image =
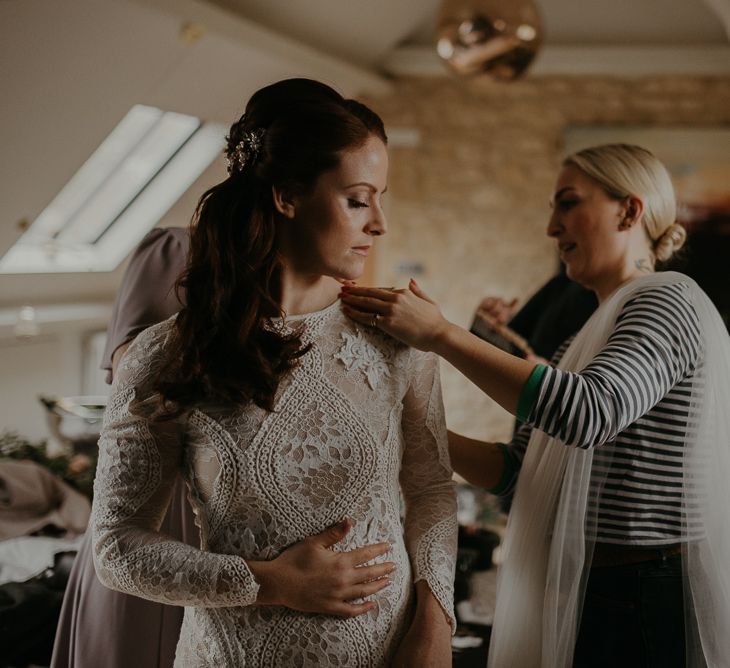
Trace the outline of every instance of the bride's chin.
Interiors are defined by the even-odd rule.
[[[330,277],[340,281],[344,280],[349,281],[357,281],[362,276],[364,272],[362,268],[343,267],[338,270],[327,272]]]
[[[363,275],[365,262],[363,258],[363,261],[349,262],[340,268],[338,278],[342,278],[348,280],[357,280]]]

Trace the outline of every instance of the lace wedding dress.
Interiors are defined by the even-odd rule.
[[[361,327],[345,318],[337,302],[324,310],[275,324],[283,328],[304,324],[303,342],[314,344],[292,374],[281,384],[273,413],[251,405],[236,409],[201,404],[171,422],[147,420],[156,404],[150,388],[162,364],[174,317],[140,334],[120,363],[102,431],[92,522],[95,565],[101,581],[112,588],[164,603],[186,606],[175,666],[239,667],[334,666],[352,668],[388,665],[409,622],[414,602],[414,581],[425,580],[455,626],[452,609],[456,539],[455,498],[451,477],[437,358],[400,345],[377,330]],[[346,517],[352,518],[355,527],[335,549],[347,550],[373,542],[389,541],[394,549],[385,559],[397,562],[392,585],[375,595],[378,605],[372,612],[350,619],[301,613],[284,607],[254,605],[259,588],[245,560],[270,560],[291,545]],[[199,550],[157,533],[177,472],[182,466],[201,531],[202,546]]]

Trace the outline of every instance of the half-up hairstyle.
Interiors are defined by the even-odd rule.
[[[366,106],[354,100],[345,99],[330,87],[308,79],[288,79],[266,87],[253,94],[242,117],[234,123],[227,138],[228,178],[203,194],[194,215],[187,266],[177,286],[184,291],[184,307],[177,316],[170,356],[158,385],[168,417],[201,400],[238,404],[252,403],[272,411],[279,383],[309,349],[302,346],[300,331],[285,333],[270,324],[270,317],[283,316],[280,303],[280,265],[272,187],[293,188],[305,193],[311,191],[320,175],[338,166],[343,152],[360,147],[373,135],[387,142],[382,120]]]

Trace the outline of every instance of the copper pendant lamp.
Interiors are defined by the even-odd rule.
[[[532,0],[444,0],[439,16],[436,31],[436,48],[439,55],[454,73],[461,76],[486,75],[498,81],[511,81],[522,75],[531,63],[542,42],[542,30],[540,18],[536,5]]]

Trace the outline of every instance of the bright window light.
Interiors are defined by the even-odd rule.
[[[106,271],[115,269],[140,240],[162,217],[223,149],[225,128],[216,124],[202,124],[198,118],[136,104],[125,117],[0,261],[0,274]]]

